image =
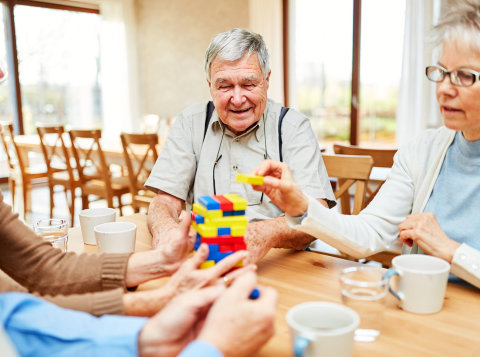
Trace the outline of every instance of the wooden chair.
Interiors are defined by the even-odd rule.
[[[375,161],[370,155],[325,155],[324,153],[323,158],[329,176],[338,178],[339,187],[335,192],[335,198],[340,198],[342,214],[358,214],[368,203],[366,199],[367,190],[370,174]],[[401,253],[401,242],[397,240],[391,248],[385,251],[377,253],[360,261],[375,261],[380,263],[385,267],[390,267],[392,259]],[[356,184],[353,209],[350,211],[350,196],[347,189],[354,184]],[[340,257],[354,260],[354,259],[342,253]],[[389,161],[379,161],[386,166]]]
[[[337,180],[334,191],[335,198],[340,202],[342,214],[358,214],[364,206],[366,191],[366,186],[373,164],[373,159],[369,156],[337,155],[332,155],[322,154],[323,159],[329,178]],[[317,240],[309,247],[312,251],[351,260],[357,260],[346,254],[340,252],[336,249],[325,243]],[[351,209],[349,188],[355,185],[355,193],[353,199],[353,209]]]
[[[37,131],[39,135],[41,147],[47,167],[48,173],[48,182],[50,194],[50,217],[53,217],[54,201],[54,186],[61,185],[64,189],[71,217],[71,225],[73,226],[74,222],[75,204],[75,190],[80,187],[80,183],[78,175],[72,163],[68,147],[65,142],[65,131],[63,126],[37,126]],[[67,192],[70,192],[70,200],[69,200]]]
[[[72,146],[73,155],[75,159],[82,191],[82,205],[83,209],[88,208],[89,204],[88,195],[94,195],[106,199],[109,208],[115,208],[112,198],[116,197],[118,202],[117,206],[120,210],[120,214],[123,215],[122,209],[123,207],[121,196],[130,192],[129,187],[128,178],[124,176],[112,176],[110,166],[107,162],[100,143],[101,134],[101,130],[70,130],[69,133]]]
[[[394,156],[397,151],[396,149],[382,149],[366,148],[355,146],[351,146],[336,144],[334,144],[333,147],[335,154],[352,155],[368,155],[372,157],[374,162],[374,167],[391,168],[393,165],[393,160]],[[367,196],[365,205],[367,205],[375,196],[384,182],[384,180],[374,180],[370,179],[369,183],[374,185],[367,185]]]
[[[39,166],[39,165],[30,166],[27,159],[19,149],[15,141],[14,128],[12,123],[3,123],[0,131],[0,135],[7,158],[9,166],[10,172],[8,180],[12,199],[12,207],[15,203],[16,184],[22,184],[23,208],[23,217],[25,220],[27,211],[30,209],[30,203],[29,194],[34,184],[47,183],[48,177],[47,167],[44,165]]]
[[[124,154],[125,161],[128,171],[130,190],[132,197],[132,205],[136,213],[142,207],[148,208],[151,201],[155,195],[152,191],[145,189],[144,184],[150,173],[158,157],[157,148],[159,139],[157,134],[132,134],[122,133],[121,138]]]
[[[372,157],[368,156],[340,155],[326,155],[322,155],[329,176],[338,179],[338,184],[335,192],[335,198],[340,200],[342,214],[357,214],[365,207],[366,189],[366,184],[373,166],[373,161]],[[355,184],[355,192],[353,200],[353,208],[351,210],[349,188]]]

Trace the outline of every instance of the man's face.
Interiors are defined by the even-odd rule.
[[[259,121],[265,109],[267,100],[267,94],[270,73],[264,78],[256,53],[249,56],[247,55],[236,61],[226,61],[215,58],[212,62],[210,70],[210,81],[208,81],[213,102],[220,119],[231,131],[238,135],[244,132],[253,124]]]

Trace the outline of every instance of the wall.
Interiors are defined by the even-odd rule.
[[[210,98],[203,68],[204,53],[208,45],[215,34],[237,27],[247,28],[249,24],[249,0],[136,0],[136,10],[137,38],[141,84],[143,113],[147,114],[152,113],[164,117],[174,116],[186,106]]]

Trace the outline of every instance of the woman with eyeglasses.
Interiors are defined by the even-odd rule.
[[[408,146],[398,151],[389,177],[372,202],[358,216],[344,216],[325,208],[305,195],[294,181],[287,166],[278,162],[266,161],[252,172],[258,175],[265,175],[264,185],[254,188],[263,192],[290,217],[306,215],[299,225],[291,220],[296,229],[311,234],[342,251],[357,258],[365,257],[386,249],[398,236],[404,244],[403,253],[423,253],[439,257],[452,264],[450,281],[466,281],[480,288],[480,75],[480,0],[450,1],[448,10],[434,29],[436,43],[443,47],[437,64],[426,68],[427,78],[436,83],[436,95],[445,126],[435,130],[428,130]]]

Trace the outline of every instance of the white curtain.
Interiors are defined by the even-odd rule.
[[[249,0],[250,29],[262,35],[269,51],[270,57],[271,75],[268,96],[279,103],[284,103],[283,78],[283,42],[282,35],[283,31],[282,16],[282,0]]]
[[[139,129],[141,121],[140,84],[137,54],[135,13],[135,0],[103,0],[99,4],[102,19],[101,48],[102,95],[103,113],[103,136],[106,141],[119,141],[119,135],[122,131],[129,132]]]
[[[406,143],[426,129],[432,127],[438,127],[442,125],[442,121],[435,96],[435,84],[427,80],[425,76],[425,67],[436,63],[439,54],[434,52],[432,46],[426,42],[437,16],[441,0],[406,0],[405,28],[402,70],[397,117],[397,142],[399,146]]]

